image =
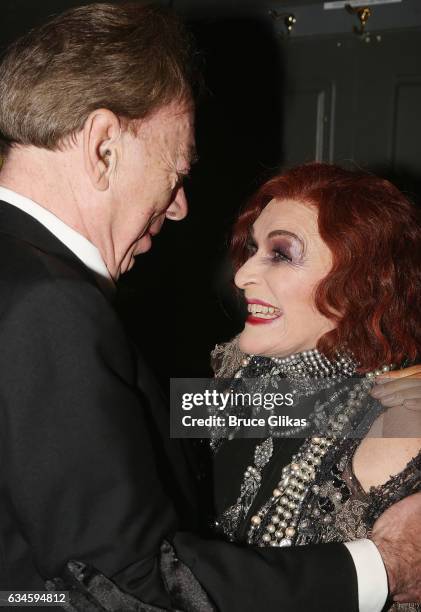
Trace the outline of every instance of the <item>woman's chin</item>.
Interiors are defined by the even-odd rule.
[[[256,338],[251,338],[246,328],[240,335],[238,345],[241,352],[246,354],[261,355],[265,355],[265,350],[269,350],[269,347],[265,347],[265,345]]]
[[[268,357],[286,357],[294,353],[304,350],[299,344],[285,341],[283,342],[279,341],[274,344],[271,337],[264,338],[259,334],[255,334],[246,326],[238,338],[238,346],[241,352],[248,355],[258,355]]]

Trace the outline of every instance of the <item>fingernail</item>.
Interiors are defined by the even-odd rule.
[[[370,394],[375,397],[380,397],[384,395],[387,391],[386,391],[383,389],[376,386],[370,391]]]
[[[417,400],[405,400],[404,403],[404,407],[410,410],[417,410],[417,409],[421,411],[421,401]]]
[[[393,380],[392,378],[387,376],[388,375],[383,375],[376,377],[376,384],[384,384]]]

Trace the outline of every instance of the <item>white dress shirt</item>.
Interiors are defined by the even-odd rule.
[[[31,200],[11,190],[0,186],[0,199],[13,205],[30,215],[43,225],[75,254],[88,268],[94,272],[99,280],[105,280],[108,285],[113,282],[106,266],[97,248],[88,240],[49,211]],[[358,598],[360,612],[381,612],[387,598],[388,591],[386,571],[378,549],[372,541],[367,539],[361,539],[346,544],[354,562],[358,581]],[[331,576],[333,582],[335,577]]]
[[[32,200],[13,191],[7,188],[0,186],[0,200],[4,201],[18,208],[22,211],[30,215],[45,227],[83,262],[94,274],[102,287],[107,288],[114,287],[114,282],[97,247],[81,234],[66,224],[54,214]]]
[[[375,544],[370,539],[360,539],[345,544],[349,551],[353,559],[356,570],[358,583],[358,594],[359,608],[360,612],[381,612],[385,604],[388,594],[388,583],[386,570],[380,554]]]

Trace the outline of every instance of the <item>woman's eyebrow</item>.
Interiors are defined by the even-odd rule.
[[[281,235],[281,236],[285,235],[291,237],[295,239],[304,245],[304,241],[298,236],[294,233],[287,230],[279,229],[278,230],[274,230],[269,233],[267,237],[270,238]]]
[[[279,229],[270,232],[267,237],[269,239],[276,236],[283,236],[285,235],[293,238],[300,242],[300,243],[304,245],[304,240],[294,233],[287,230]],[[249,228],[248,232],[248,236],[247,236],[249,240],[255,240],[254,232],[254,228],[253,226]]]
[[[267,239],[269,240],[277,236],[286,236],[291,238],[295,240],[299,243],[300,247],[301,255],[305,253],[306,249],[306,245],[304,240],[296,234],[290,231],[282,229],[276,229],[278,230],[273,230],[268,234]],[[254,226],[248,229],[247,242],[250,243],[256,244],[256,240],[254,234]]]

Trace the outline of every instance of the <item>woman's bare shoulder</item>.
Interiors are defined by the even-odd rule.
[[[409,411],[403,407],[389,409],[374,423],[367,437],[363,439],[354,456],[353,463],[353,471],[366,492],[373,486],[382,485],[405,468],[410,461],[421,452],[421,411]]]

